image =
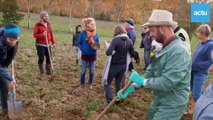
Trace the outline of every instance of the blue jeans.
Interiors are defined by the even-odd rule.
[[[191,81],[190,86],[192,91],[192,95],[195,101],[197,101],[200,96],[202,93],[204,85],[208,77],[208,74],[203,73],[199,72],[192,71],[191,74],[191,79],[190,83]]]
[[[108,76],[107,81],[108,85],[104,85],[104,88],[106,95],[107,102],[110,103],[112,101],[113,97],[110,86],[112,81],[113,81],[114,77],[115,79],[116,94],[121,88],[121,86],[122,80],[124,76],[124,74],[126,70],[126,65],[112,65],[111,63]]]
[[[150,63],[150,50],[146,49],[144,49],[144,56],[145,66],[145,70],[147,68]]]
[[[1,102],[2,112],[4,114],[8,112],[8,107],[7,103],[8,97],[8,81],[5,79],[0,79],[0,94],[1,100],[0,98]]]
[[[92,85],[93,85],[94,77],[94,71],[95,61],[86,61],[82,60],[81,76],[80,80],[82,86],[83,84],[84,86],[85,80],[85,78],[87,67],[89,67],[90,76],[89,77],[89,84]]]

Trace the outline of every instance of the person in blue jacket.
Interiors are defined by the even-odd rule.
[[[127,32],[128,37],[130,38],[133,44],[133,47],[136,41],[136,33],[134,29],[134,20],[132,19],[126,19],[124,25],[125,28]]]
[[[2,29],[0,37],[0,86],[1,100],[1,104],[3,116],[7,115],[8,113],[8,107],[7,103],[8,97],[8,82],[9,80],[9,85],[12,86],[16,84],[16,82],[12,76],[6,69],[11,63],[15,56],[18,48],[18,43],[19,39],[20,29],[18,26],[13,24],[8,24],[10,25],[4,25],[6,26]]]
[[[133,47],[136,41],[136,33],[134,29],[134,20],[130,18],[128,19],[126,19],[124,23],[124,26],[127,32],[127,34],[129,38],[132,42],[133,45]],[[133,63],[131,61],[129,65],[128,71],[132,71],[130,70],[134,69]]]
[[[205,91],[200,97],[197,101],[195,105],[195,110],[193,116],[193,120],[213,120],[213,113],[212,115],[213,107],[213,84],[211,83],[206,89]]]
[[[82,59],[81,77],[80,78],[80,88],[83,88],[85,83],[85,77],[87,66],[88,66],[90,71],[89,84],[90,89],[92,89],[94,78],[94,69],[96,58],[96,51],[101,48],[100,47],[98,34],[96,33],[96,29],[95,20],[92,18],[88,18],[84,19],[85,26],[85,30],[83,30],[80,34],[80,36],[78,42],[78,46],[80,49],[82,53],[81,59]]]
[[[213,62],[213,41],[211,38],[210,40],[211,29],[209,25],[207,24],[202,24],[197,28],[196,32],[198,39],[201,41],[198,45],[194,53],[194,55],[192,59],[192,64],[191,81],[191,85],[192,95],[195,101],[199,98],[202,92],[203,88],[204,85],[208,77],[208,71]]]

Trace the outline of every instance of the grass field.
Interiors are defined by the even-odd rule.
[[[95,69],[95,80],[94,87],[91,91],[87,86],[83,91],[78,91],[80,72],[80,66],[76,66],[73,53],[73,49],[71,45],[72,35],[69,31],[69,21],[67,17],[50,16],[50,20],[52,24],[55,38],[57,42],[57,48],[53,50],[53,59],[55,76],[51,78],[47,77],[42,79],[38,77],[39,73],[37,62],[37,58],[34,39],[32,33],[32,29],[34,25],[39,19],[39,14],[32,14],[31,16],[30,29],[26,29],[27,23],[26,17],[20,24],[22,28],[22,31],[20,39],[19,48],[15,61],[15,75],[18,83],[17,90],[17,94],[18,100],[22,100],[24,104],[23,115],[24,119],[27,120],[31,119],[34,120],[92,120],[101,112],[100,107],[105,101],[105,96],[103,88],[101,85],[101,80],[104,63],[106,59],[104,43],[105,40],[110,41],[112,38],[112,33],[114,26],[118,23],[102,21],[97,21],[97,28],[99,36],[100,36],[101,48],[98,52],[98,58]],[[151,102],[153,95],[152,91],[145,89],[140,89],[130,96],[131,98],[127,99],[120,104],[119,108],[113,107],[103,118],[103,120],[137,120],[135,119],[143,120],[145,119],[145,115]],[[139,53],[142,60],[143,50],[138,47],[141,40],[140,35],[140,25],[136,25],[137,34],[138,36],[135,48]],[[145,72],[142,70],[144,65],[143,60],[139,65],[135,65],[135,69],[141,73]],[[77,18],[73,18],[73,27],[77,24],[82,24],[81,19]],[[197,41],[194,37],[191,42],[193,51],[197,43]],[[184,120],[190,119],[190,117],[185,117]],[[88,74],[86,80],[88,83]],[[212,80],[212,77],[208,78]]]
[[[70,32],[69,17],[62,17],[51,15],[50,16],[50,21],[54,30],[56,31],[69,32]],[[112,37],[113,33],[114,26],[119,23],[105,21],[101,21],[97,20],[96,22],[97,26],[97,34],[98,32],[99,36],[106,37]],[[31,14],[30,27],[31,28],[33,28],[36,22],[40,19],[39,14]],[[72,28],[73,32],[75,31],[75,27],[78,23],[79,24],[83,25],[82,19],[78,18],[72,18]],[[28,24],[27,19],[27,14],[23,13],[25,14],[25,16],[24,20],[20,22],[20,25],[24,27],[27,27]],[[135,28],[138,32],[137,31],[137,36],[140,36],[140,32],[141,30],[140,25],[136,25]],[[122,24],[121,22],[120,24]]]

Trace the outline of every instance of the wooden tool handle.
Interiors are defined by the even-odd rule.
[[[105,113],[110,109],[117,100],[118,98],[117,94],[116,97],[109,103],[111,104],[108,104],[106,108],[100,113],[102,114],[98,114],[100,115],[94,120],[100,120]],[[132,81],[129,81],[122,90],[122,92],[123,94],[132,83]]]
[[[53,66],[53,62],[52,57],[53,59],[52,54],[50,50],[49,44],[48,43],[48,39],[47,35],[45,36],[47,47],[47,48],[49,56],[51,67],[52,74],[54,70]],[[51,45],[50,44],[50,46],[51,46]]]
[[[11,66],[12,72],[12,77],[14,81],[15,79],[14,66],[14,62],[12,60]],[[13,93],[15,93],[16,89],[15,88],[15,83],[14,85],[13,83],[12,88]]]
[[[14,62],[12,60],[11,66],[12,74],[12,78],[15,79],[15,78],[14,75],[15,77],[14,73],[15,75],[14,70]]]
[[[12,86],[12,90],[14,94],[16,92],[16,88],[14,83]]]

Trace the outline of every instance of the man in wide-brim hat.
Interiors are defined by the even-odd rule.
[[[142,77],[134,70],[129,79],[134,82],[124,93],[118,92],[118,98],[122,99],[126,98],[130,93],[134,92],[136,88],[142,87],[149,88],[154,90],[154,99],[151,105],[147,115],[147,120],[180,120],[184,113],[186,109],[189,98],[189,86],[191,67],[190,62],[191,64],[191,59],[186,47],[183,44],[180,38],[174,35],[173,31],[172,26],[177,24],[177,22],[173,21],[172,13],[168,11],[164,10],[154,10],[151,16],[148,21],[148,26],[152,37],[158,42],[163,44],[163,47],[161,51],[155,54],[155,57],[152,63],[148,67],[144,75]]]
[[[143,30],[141,33],[141,35],[142,39],[140,44],[140,48],[143,48],[144,50],[143,49],[144,53],[144,60],[145,66],[144,64],[144,69],[145,71],[150,63],[151,59],[150,53],[151,55],[152,47],[152,43],[153,39],[150,34],[150,32],[148,28],[148,23],[146,23],[142,25],[141,26]]]

